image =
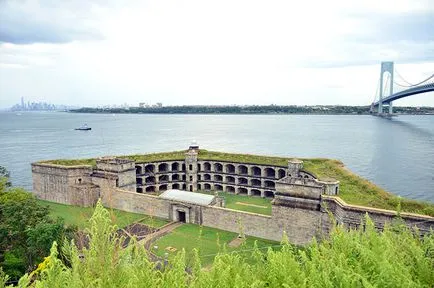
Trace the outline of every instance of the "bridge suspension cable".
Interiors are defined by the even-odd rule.
[[[422,81],[418,82],[420,83],[413,84],[404,79],[400,74],[397,69],[394,69],[395,73],[408,85],[404,85],[394,81],[394,84],[401,87],[405,88],[409,88],[417,86],[422,84],[434,78],[434,74],[433,74],[427,78]]]
[[[395,67],[394,71],[399,78],[407,84],[411,86],[413,85],[413,84],[409,82],[401,76],[401,75]],[[399,85],[400,84],[396,84],[398,83],[394,81],[395,84]]]
[[[381,78],[379,78],[377,82],[377,86],[373,101],[373,103],[376,101],[378,96],[379,96],[380,84]]]

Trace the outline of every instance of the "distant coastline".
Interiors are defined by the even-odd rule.
[[[369,115],[370,106],[293,106],[271,105],[264,106],[262,105],[238,106],[205,106],[188,105],[184,106],[147,107],[110,108],[84,108],[68,110],[69,112],[78,113],[136,114],[231,114],[248,115],[257,114],[284,115],[288,114],[311,115]],[[434,115],[434,107],[403,107],[395,106],[393,111],[397,114],[422,115]]]

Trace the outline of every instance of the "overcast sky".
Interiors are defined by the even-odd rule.
[[[238,1],[234,0],[198,1],[123,1],[101,0],[49,1],[0,0],[0,108],[10,107],[24,97],[26,101],[46,101],[51,103],[90,106],[126,103],[136,105],[140,102],[154,103],[161,102],[165,105],[198,104],[288,104],[303,105],[322,104],[367,105],[373,100],[379,78],[381,61],[394,61],[396,69],[407,81],[418,82],[434,73],[434,0],[407,0],[277,1]],[[434,92],[398,100],[395,105],[434,106]]]

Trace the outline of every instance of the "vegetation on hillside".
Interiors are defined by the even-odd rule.
[[[315,174],[320,179],[335,179],[340,181],[340,192],[339,196],[346,202],[350,204],[393,210],[401,203],[402,211],[427,215],[434,217],[434,204],[432,203],[413,200],[400,197],[388,192],[345,168],[343,163],[337,160],[321,158],[301,158],[304,162],[304,169]],[[211,151],[200,149],[198,157],[202,160],[226,161],[268,165],[287,166],[288,160],[292,158],[268,156],[230,153]],[[175,152],[156,153],[150,154],[118,156],[133,160],[138,163],[143,162],[174,160],[181,160],[185,159],[184,151],[173,151]],[[96,159],[79,159],[77,160],[51,160],[42,162],[63,165],[78,165],[86,162],[90,165],[94,165]]]
[[[330,237],[318,243],[316,241],[300,250],[290,245],[284,237],[280,251],[269,249],[265,251],[256,248],[250,249],[251,258],[247,259],[236,253],[222,252],[215,257],[211,266],[204,270],[198,249],[193,250],[192,255],[188,260],[183,249],[166,265],[150,261],[144,247],[133,241],[124,250],[115,234],[116,228],[110,220],[109,213],[99,202],[90,221],[91,225],[88,230],[90,237],[89,247],[79,251],[74,244],[64,243],[62,250],[66,256],[64,262],[59,258],[57,242],[53,244],[50,255],[32,272],[22,277],[19,282],[19,287],[187,287],[378,287],[434,287],[434,235],[430,234],[422,238],[398,222],[391,227],[387,226],[383,232],[376,231],[372,222],[366,217],[364,229],[347,231],[338,226],[331,231]],[[0,287],[4,287],[8,277],[0,272]]]

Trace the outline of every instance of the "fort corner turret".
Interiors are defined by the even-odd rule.
[[[288,176],[285,177],[276,182],[276,194],[274,204],[296,208],[299,208],[319,211],[321,208],[321,200],[323,194],[332,195],[337,195],[339,188],[339,181],[332,179],[326,181],[324,180],[319,180],[310,173],[306,171],[302,170],[303,166],[303,161],[296,159],[292,159],[288,161]]]
[[[292,160],[288,160],[288,172],[287,176],[292,177],[298,177],[300,173],[300,172],[303,168],[303,161],[296,159],[290,159]]]

